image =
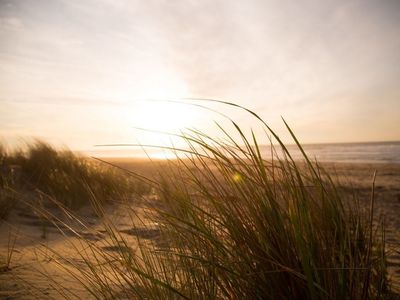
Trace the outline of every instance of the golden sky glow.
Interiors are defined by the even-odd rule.
[[[11,143],[20,137],[39,137],[53,143],[63,143],[74,149],[89,149],[96,144],[121,143],[159,143],[166,137],[159,134],[146,135],[133,127],[172,132],[188,127],[204,128],[212,134],[212,121],[217,116],[187,105],[147,101],[143,99],[178,99],[184,97],[213,98],[231,100],[256,111],[274,128],[283,133],[281,115],[292,125],[302,142],[338,142],[400,140],[400,2],[395,0],[387,1],[273,1],[187,0],[183,1],[141,0],[37,0],[33,1],[13,0],[1,0],[0,5],[0,137]],[[252,126],[251,120],[244,114],[218,107],[247,126]]]

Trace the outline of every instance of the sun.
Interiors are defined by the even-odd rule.
[[[138,109],[136,122],[143,128],[155,131],[177,132],[187,128],[193,127],[196,117],[196,113],[194,107],[187,103],[180,102],[179,97],[174,99],[160,100],[150,100],[144,101],[136,108]]]
[[[199,108],[194,106],[190,103],[181,99],[189,96],[187,84],[173,73],[160,72],[153,75],[151,79],[141,84],[140,88],[131,93],[127,99],[128,107],[124,107],[124,115],[132,126],[132,128],[136,128],[135,136],[140,143],[148,145],[171,146],[181,146],[183,141],[173,136],[188,128],[194,128],[199,118]]]
[[[140,100],[136,106],[136,121],[140,126],[144,128],[162,131],[176,131],[192,125],[191,123],[195,118],[195,111],[191,105],[183,103],[181,99],[188,96],[188,88],[184,81],[172,73],[168,73],[164,71],[156,74],[152,79],[142,86],[142,90],[139,94]]]

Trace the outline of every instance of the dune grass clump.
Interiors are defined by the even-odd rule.
[[[151,231],[157,223],[157,232],[164,243],[147,241],[138,237],[135,247],[109,222],[106,227],[116,252],[110,253],[90,244],[90,256],[84,260],[88,267],[77,278],[96,298],[183,299],[373,299],[384,298],[388,290],[386,266],[384,228],[373,224],[373,190],[370,209],[363,210],[355,199],[343,194],[339,187],[322,166],[307,157],[291,130],[287,127],[304,156],[304,160],[300,162],[292,159],[291,154],[276,134],[253,113],[277,141],[280,146],[271,146],[272,159],[266,160],[258,139],[252,132],[248,138],[236,123],[232,123],[240,137],[237,141],[221,127],[226,139],[217,139],[197,130],[182,134],[181,138],[187,142],[186,158],[178,156],[169,169],[163,169],[159,180],[152,184],[159,200],[149,200],[152,212],[141,226]]]
[[[3,164],[8,171],[2,176],[12,178],[13,188],[17,190],[24,188],[35,189],[55,198],[68,207],[73,208],[78,208],[86,204],[90,204],[90,199],[94,197],[99,201],[103,202],[123,196],[133,192],[140,192],[143,187],[119,170],[116,169],[85,157],[81,157],[68,150],[56,150],[49,145],[40,141],[28,145],[27,151],[18,151],[4,156],[3,160]]]
[[[14,184],[13,175],[10,171],[7,165],[9,160],[9,154],[3,145],[0,144],[0,221],[6,218],[11,210],[15,205],[15,201],[14,194],[12,191],[12,187]]]
[[[176,174],[187,179],[168,181],[163,187],[161,197],[167,204],[167,210],[159,211],[161,223],[172,243],[167,255],[172,256],[165,267],[163,254],[159,254],[163,269],[168,269],[174,277],[165,276],[162,280],[174,283],[174,288],[190,299],[199,297],[247,299],[367,299],[372,295],[377,296],[386,289],[384,241],[382,232],[373,231],[370,219],[359,211],[359,207],[346,203],[335,185],[320,166],[312,164],[301,165],[289,160],[276,160],[273,164],[263,161],[256,149],[246,148],[246,159],[226,157],[224,153],[214,152],[213,160],[203,158],[193,162],[198,173],[193,177],[192,171]]]
[[[9,188],[8,179],[6,176],[0,175],[0,220],[6,219],[8,215],[12,209],[15,205],[15,198],[12,191]]]

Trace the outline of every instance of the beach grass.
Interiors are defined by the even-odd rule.
[[[86,157],[81,156],[65,149],[56,149],[40,140],[27,145],[26,149],[18,149],[11,152],[1,146],[1,189],[0,206],[4,216],[15,204],[17,194],[22,191],[36,192],[59,201],[68,208],[76,209],[85,205],[89,205],[92,197],[103,203],[120,198],[131,193],[144,193],[146,188],[136,180],[117,169]]]
[[[288,131],[304,156],[302,161],[295,161],[279,137],[254,112],[248,111],[265,126],[267,140],[271,141],[271,159],[266,160],[260,148],[259,138],[252,132],[246,134],[236,122],[231,123],[240,139],[234,139],[223,126],[219,127],[225,139],[216,138],[195,129],[179,135],[187,144],[184,157],[175,148],[176,158],[160,170],[158,179],[149,179],[147,183],[152,186],[153,195],[146,198],[148,210],[139,225],[135,220],[140,217],[135,208],[128,205],[125,211],[131,215],[133,232],[142,232],[132,244],[104,212],[100,201],[93,198],[93,205],[102,217],[108,238],[107,247],[88,242],[81,256],[86,268],[77,267],[70,274],[97,299],[119,298],[148,299],[385,299],[390,288],[387,279],[384,225],[374,218],[374,183],[371,179],[371,197],[369,207],[361,206],[355,194],[344,193],[335,179],[330,176],[318,162],[309,159],[289,126],[285,123]]]
[[[5,166],[8,160],[9,154],[3,145],[0,144],[0,164],[1,168],[0,175],[0,221],[6,218],[11,210],[15,205],[15,199],[12,191],[13,181],[12,174]]]

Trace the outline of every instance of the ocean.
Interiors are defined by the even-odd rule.
[[[354,143],[341,143],[319,144],[302,144],[303,147],[310,159],[316,159],[321,162],[359,163],[391,163],[400,164],[400,141],[394,142],[376,142]],[[109,147],[106,149],[96,149],[96,151],[84,151],[85,154],[97,157],[145,157],[146,155],[140,147]],[[148,155],[154,158],[173,158],[174,154],[168,151],[164,151],[159,149],[150,148],[146,150]],[[301,152],[296,145],[286,145],[294,159],[303,159]],[[270,146],[261,146],[262,155],[266,158],[270,158]],[[278,154],[281,154],[277,145],[276,147]]]
[[[343,143],[321,144],[307,144],[303,145],[303,148],[310,159],[315,158],[321,162],[331,162],[354,163],[393,163],[400,164],[400,141],[394,142],[377,142],[355,143]],[[301,159],[302,155],[298,148],[294,145],[289,145],[288,148],[294,159]]]

